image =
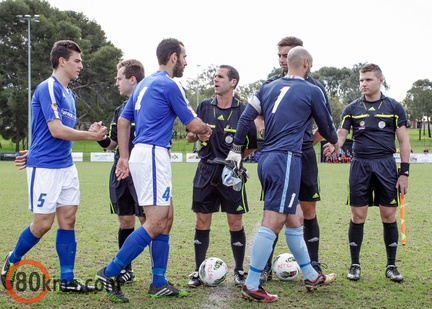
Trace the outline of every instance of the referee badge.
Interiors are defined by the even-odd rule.
[[[233,141],[233,136],[232,135],[228,135],[225,137],[225,141],[227,144],[231,144]]]
[[[378,124],[379,128],[382,129],[383,129],[386,125],[384,121],[380,121]]]

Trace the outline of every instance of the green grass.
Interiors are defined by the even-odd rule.
[[[429,236],[431,218],[429,185],[432,181],[432,165],[412,163],[409,192],[406,198],[406,211],[407,242],[405,246],[399,245],[397,265],[405,280],[400,284],[390,282],[384,275],[386,260],[381,224],[377,207],[370,208],[365,228],[365,235],[361,254],[362,278],[357,283],[347,280],[346,275],[350,262],[347,233],[351,210],[345,205],[349,164],[319,164],[322,193],[322,201],[318,203],[318,215],[321,231],[320,260],[328,266],[327,272],[336,272],[338,277],[333,285],[307,293],[300,278],[292,282],[271,281],[264,286],[271,293],[277,293],[280,299],[272,305],[253,303],[241,299],[239,289],[234,287],[232,272],[234,263],[229,243],[229,235],[225,213],[214,214],[211,232],[211,244],[207,255],[221,257],[230,268],[230,275],[224,285],[214,288],[199,288],[192,290],[190,296],[182,299],[153,299],[147,296],[151,273],[148,248],[132,263],[138,280],[130,286],[124,287],[124,291],[131,303],[122,305],[112,303],[104,292],[86,295],[59,294],[51,291],[38,303],[30,307],[35,308],[244,308],[430,308],[432,279],[430,260],[432,253],[432,240]],[[108,180],[111,163],[80,162],[76,164],[79,172],[81,188],[81,204],[78,212],[76,225],[78,246],[75,271],[78,278],[92,279],[99,268],[107,264],[117,252],[117,238],[118,222],[116,216],[109,214],[108,199]],[[171,234],[171,248],[167,275],[170,281],[181,287],[186,288],[188,274],[194,270],[193,240],[195,217],[191,209],[192,181],[196,167],[196,163],[173,163],[173,194],[175,218]],[[27,208],[27,190],[25,171],[18,171],[12,162],[0,161],[0,195],[2,219],[2,236],[0,240],[0,259],[13,248],[20,233],[32,220],[31,212]],[[245,164],[252,176],[247,184],[250,212],[244,216],[244,224],[248,243],[245,261],[246,271],[249,266],[251,244],[261,220],[262,204],[259,200],[260,186],[256,173],[256,164]],[[53,278],[59,278],[59,267],[55,249],[56,224],[24,258],[38,260],[46,267]],[[0,287],[0,308],[28,308],[13,300],[4,289]],[[288,252],[283,233],[281,233],[275,254]]]

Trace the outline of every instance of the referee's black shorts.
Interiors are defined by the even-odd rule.
[[[319,182],[318,173],[318,169],[316,155],[315,151],[313,147],[305,149],[302,149],[302,164],[301,181],[299,195],[299,201],[313,202],[320,201]]]
[[[207,213],[211,213],[220,211],[232,214],[242,214],[248,212],[248,206],[245,185],[243,184],[241,191],[236,191],[231,187],[223,185],[221,177],[223,166],[221,165],[207,163],[206,161],[201,160],[198,165],[193,183],[193,196],[192,209],[194,212]]]
[[[398,202],[396,185],[398,178],[397,169],[395,160],[393,156],[390,157],[377,159],[355,158],[351,161],[349,181],[349,198],[348,205],[361,207],[362,206],[379,206],[398,207]]]
[[[143,207],[139,206],[133,182],[130,176],[125,179],[118,181],[115,172],[115,166],[113,166],[110,176],[109,190],[111,203],[110,204],[110,210],[112,214],[116,214],[119,216],[131,215],[135,215],[140,217],[144,217]]]

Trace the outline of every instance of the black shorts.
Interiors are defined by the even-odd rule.
[[[194,212],[207,213],[211,213],[220,211],[232,214],[242,214],[248,212],[248,208],[245,185],[243,184],[241,191],[236,191],[231,187],[223,185],[221,177],[223,166],[221,165],[210,164],[201,159],[198,165],[193,183],[193,196],[192,209]]]
[[[349,196],[348,205],[356,207],[367,206],[380,206],[398,207],[397,189],[395,188],[398,178],[396,163],[394,157],[387,157],[389,158],[371,159],[365,159],[355,158],[351,161],[349,181]]]
[[[115,172],[115,164],[111,170],[110,177],[109,190],[111,203],[110,208],[111,213],[119,216],[130,215],[135,215],[140,217],[144,216],[143,206],[139,206],[133,182],[131,176],[118,182]]]
[[[314,148],[310,148],[302,150],[302,164],[301,181],[299,195],[299,200],[309,202],[320,201],[319,183],[318,174],[318,168],[317,164],[316,155]]]

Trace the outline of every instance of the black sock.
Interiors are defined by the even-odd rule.
[[[319,242],[320,232],[319,225],[317,220],[317,216],[313,219],[309,219],[311,220],[304,219],[304,239],[306,243],[310,257],[311,261],[314,261],[319,262],[318,258]]]
[[[278,241],[278,234],[276,234],[276,237],[274,241],[271,253],[267,262],[267,265],[265,267],[266,270],[271,270],[273,262],[273,257],[275,248]]]
[[[398,244],[398,240],[399,236],[398,231],[398,227],[397,222],[393,222],[395,223],[383,223],[383,228],[384,242],[386,247],[387,259],[387,265],[395,265],[397,248]]]
[[[350,222],[348,233],[348,237],[350,249],[351,257],[351,263],[354,264],[360,264],[360,251],[363,239],[364,231],[364,223],[358,224],[356,224],[351,221]]]
[[[239,231],[230,231],[231,241],[231,245],[234,258],[235,262],[235,267],[234,271],[243,270],[243,264],[245,253],[246,240],[246,236],[244,231],[244,227]]]
[[[199,267],[201,264],[205,259],[209,245],[210,234],[210,230],[201,230],[195,229],[194,243],[195,255],[196,268],[195,271],[198,271]]]
[[[128,236],[134,231],[134,228],[130,229],[123,229],[119,228],[118,233],[118,240],[119,250],[123,245],[123,244]],[[132,270],[131,263],[124,268],[131,270],[131,268]]]

